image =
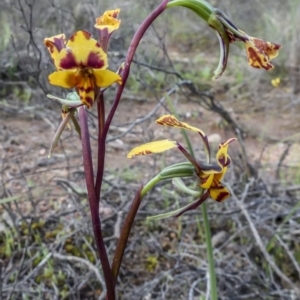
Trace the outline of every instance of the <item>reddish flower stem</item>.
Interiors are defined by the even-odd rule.
[[[101,262],[105,280],[107,291],[107,300],[115,300],[115,295],[114,282],[106,250],[103,239],[100,219],[99,212],[99,203],[96,196],[94,185],[94,179],[92,159],[90,140],[87,117],[87,113],[85,107],[81,106],[79,109],[79,119],[81,130],[82,152],[85,174],[87,189],[92,221],[93,229],[99,257]]]
[[[97,174],[95,188],[96,195],[98,203],[100,202],[100,193],[102,182],[104,170],[105,154],[105,138],[107,138],[103,135],[105,120],[105,110],[104,95],[101,91],[99,98],[97,102],[98,122],[98,161]]]
[[[134,199],[127,215],[120,234],[116,248],[112,264],[112,273],[114,280],[114,284],[115,286],[116,282],[119,272],[121,264],[130,233],[135,217],[140,205],[142,199],[141,194],[141,193],[143,186],[141,186],[138,191],[137,191]]]

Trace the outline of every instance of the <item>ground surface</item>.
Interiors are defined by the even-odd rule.
[[[96,256],[93,247],[80,147],[80,143],[74,131],[65,131],[60,145],[49,160],[47,156],[51,139],[60,119],[59,112],[52,110],[42,118],[20,114],[17,118],[7,114],[1,118],[2,186],[7,196],[16,196],[18,200],[2,207],[2,259],[4,274],[4,293],[13,291],[17,295],[28,281],[40,285],[43,297],[51,299],[59,294],[75,299],[86,299],[102,292],[101,281],[97,280],[89,263],[95,263]],[[190,200],[174,192],[172,187],[160,186],[143,203],[135,224],[122,271],[119,289],[121,299],[176,299],[186,299],[187,295],[201,293],[205,279],[206,260],[200,209],[179,220],[175,219],[151,223],[145,222],[146,216],[168,211]],[[293,111],[283,114],[279,124],[278,120],[249,105],[247,114],[238,112],[246,104],[230,103],[237,112],[232,114],[239,124],[243,125],[247,137],[244,142],[248,155],[248,162],[254,166],[259,175],[244,186],[245,172],[238,156],[240,150],[238,143],[231,145],[231,155],[235,164],[228,175],[227,180],[239,197],[245,197],[245,206],[251,215],[258,231],[263,230],[264,243],[268,243],[276,230],[295,203],[285,189],[298,189],[291,175],[299,163],[298,144],[293,141],[290,151],[281,163],[282,174],[287,173],[286,180],[277,177],[278,165],[287,146],[282,139],[296,135]],[[164,138],[183,140],[179,132],[154,125],[155,118],[166,112],[164,107],[159,108],[150,118],[132,128],[131,132],[119,138],[134,121],[147,115],[157,104],[156,100],[139,101],[124,99],[117,112],[109,138],[103,199],[101,212],[108,249],[113,249],[122,219],[139,184],[144,183],[166,164],[184,161],[179,152],[173,151],[165,155],[127,159],[126,154],[133,147],[143,142]],[[266,294],[272,299],[290,299],[289,288],[283,281],[282,288],[266,286],[265,278],[259,283],[252,282],[259,272],[263,272],[266,262],[255,245],[241,209],[233,198],[220,205],[209,202],[216,253],[217,268],[221,285],[225,284],[222,297],[226,299],[242,299],[240,294],[245,294],[247,299],[256,299],[259,294],[263,300]],[[183,100],[177,104],[182,120],[202,128],[208,135],[215,150],[218,143],[234,135],[228,124],[223,122],[221,117],[190,102]],[[190,134],[198,156],[203,155],[201,143],[197,135]],[[298,247],[285,240],[286,245],[297,255]],[[37,297],[35,287],[27,291],[29,299]],[[245,272],[242,283],[234,277],[236,272]],[[293,282],[297,283],[297,274],[287,272]],[[16,241],[25,247],[25,252],[16,248]],[[7,237],[7,228],[18,228],[8,231],[11,240]],[[232,285],[236,286],[236,292],[228,289]],[[92,137],[97,134],[91,125]],[[285,285],[288,291],[281,290]],[[92,140],[94,151],[96,143]],[[270,97],[271,90],[265,97]],[[226,106],[226,99],[221,103]],[[53,282],[57,289],[52,288]]]

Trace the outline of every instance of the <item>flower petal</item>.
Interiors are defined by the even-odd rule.
[[[217,164],[209,164],[201,162],[198,162],[198,164],[200,167],[201,171],[205,174],[216,174],[221,172],[222,170],[222,168]]]
[[[50,84],[58,86],[65,88],[73,88],[80,82],[81,78],[80,74],[76,72],[73,71],[75,70],[60,70],[62,71],[57,71],[50,74],[48,78],[50,83]]]
[[[94,102],[95,98],[95,88],[94,81],[92,76],[84,76],[79,83],[76,88],[76,89],[78,92],[80,99],[81,102],[89,108],[91,108]]]
[[[228,34],[228,32],[224,26],[220,14],[224,14],[222,12],[216,9],[215,9],[213,13],[212,12],[208,20],[208,22],[209,26],[213,28],[216,32],[219,41],[220,49],[220,54],[219,63],[217,68],[214,72],[213,80],[214,79],[216,79],[220,77],[225,70],[226,68],[228,57],[230,41],[230,37]]]
[[[279,52],[279,50],[281,47],[281,45],[273,43],[260,39],[253,37],[249,37],[249,39],[253,41],[253,42],[256,47],[257,48],[264,52],[268,59],[271,60],[277,57]]]
[[[100,30],[107,30],[107,33],[110,34],[114,31],[118,29],[120,25],[121,22],[122,21],[117,19],[117,18],[119,14],[120,10],[118,7],[118,9],[106,11],[103,15],[96,19],[96,25],[95,23],[94,27]]]
[[[144,144],[134,148],[127,154],[127,158],[131,158],[135,156],[142,155],[150,154],[154,153],[158,153],[163,152],[172,148],[173,148],[177,147],[177,143],[175,141],[165,140],[160,140],[162,141],[157,141]]]
[[[122,84],[122,78],[116,73],[109,70],[100,70],[94,69],[93,71],[95,78],[97,87],[107,87],[111,85],[116,82],[119,84]]]
[[[226,167],[224,167],[222,171],[214,175],[214,181],[212,185],[212,186],[216,186],[220,184],[220,182],[223,178],[225,174],[226,173],[228,168]]]
[[[220,144],[219,147],[219,149],[216,156],[217,161],[219,165],[222,169],[230,164],[231,160],[228,154],[228,147],[230,143],[236,140],[236,138],[232,138],[230,139],[229,139],[225,142]]]
[[[209,189],[211,186],[213,182],[214,176],[214,174],[208,174],[210,175],[207,175],[203,176],[205,175],[200,176],[200,187],[202,187],[204,189]]]
[[[66,48],[61,50],[59,57],[60,60],[59,63],[60,68],[65,69],[70,69],[78,67],[81,68],[89,67],[90,68],[102,69],[106,69],[108,65],[107,60],[107,56],[106,54],[95,39],[91,38],[91,34],[84,30],[74,33],[67,43]]]
[[[72,107],[77,107],[82,104],[81,103],[80,99],[77,93],[75,92],[71,92],[73,93],[68,93],[67,97],[66,99],[60,98],[56,96],[49,94],[45,95],[50,99],[56,101],[63,105],[66,105],[71,108]]]
[[[271,43],[257,38],[251,37],[249,37],[249,40],[245,41],[245,44],[247,53],[248,61],[251,66],[255,68],[263,68],[267,70],[273,69],[274,67],[270,62],[270,60],[278,56],[278,51],[281,47],[280,45]]]
[[[171,115],[163,115],[163,116],[156,120],[155,122],[160,125],[168,126],[177,128],[186,129],[196,132],[200,132],[204,137],[205,135],[205,133],[201,130],[186,123],[182,122],[179,121],[175,116]]]
[[[230,196],[230,192],[224,187],[221,184],[217,186],[209,189],[209,193],[210,197],[218,202],[221,202],[225,200]]]
[[[183,207],[178,210],[176,215],[173,216],[178,217],[187,211],[195,209],[198,207],[208,198],[209,194],[210,193],[206,192],[201,196],[201,198],[191,203],[184,207]]]
[[[65,48],[66,41],[65,34],[60,34],[49,38],[45,38],[44,41],[45,46],[48,48],[48,49],[50,53],[53,49],[54,48],[59,52],[64,48]]]
[[[214,78],[214,80],[219,78],[222,75],[226,68],[227,64],[229,51],[230,43],[229,35],[227,33],[224,35],[222,36],[216,29],[216,33],[219,41],[220,48],[220,52],[219,63],[217,68],[214,72],[213,80]]]
[[[58,70],[59,65],[58,67],[59,60],[58,59],[58,55],[63,48],[65,48],[66,39],[64,34],[60,34],[49,38],[45,38],[44,41],[45,46],[46,46],[55,65]]]
[[[75,111],[71,109],[71,111],[70,111],[64,116],[62,121],[59,127],[55,133],[55,134],[51,142],[50,150],[49,151],[48,158],[50,158],[52,154],[54,149],[57,147],[58,143],[58,142],[63,131],[68,124],[70,119],[71,119],[71,116],[74,112]]]
[[[210,148],[208,142],[207,137],[204,132],[200,129],[192,126],[184,122],[180,122],[175,116],[171,115],[163,115],[163,116],[156,120],[156,123],[160,125],[167,126],[184,129],[190,130],[196,132],[198,132],[201,137],[203,141],[207,159],[208,164],[210,161]]]
[[[200,197],[202,198],[198,199],[187,205],[174,211],[154,216],[148,217],[147,216],[147,221],[163,219],[171,217],[178,217],[184,213],[185,212],[190,210],[195,209],[200,205],[208,198],[209,194],[210,193],[206,192]]]
[[[180,145],[180,144],[176,142],[178,148],[185,156],[194,167],[196,171],[196,174],[200,174],[201,170],[195,158],[185,150],[185,148]]]

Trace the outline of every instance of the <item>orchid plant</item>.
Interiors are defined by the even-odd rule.
[[[129,46],[125,61],[117,71],[108,70],[108,60],[107,55],[109,40],[113,32],[118,29],[121,23],[119,18],[120,9],[107,11],[97,19],[94,27],[97,32],[97,39],[93,38],[91,34],[84,30],[76,31],[67,41],[64,33],[44,39],[44,43],[48,50],[56,70],[48,77],[50,84],[72,90],[65,99],[48,94],[49,98],[62,104],[62,113],[63,119],[53,138],[49,154],[53,152],[64,129],[71,121],[81,140],[83,161],[94,235],[104,275],[108,300],[116,299],[115,288],[123,256],[133,222],[143,197],[161,180],[174,179],[175,185],[184,191],[197,197],[195,201],[179,210],[151,218],[178,216],[191,209],[195,209],[200,205],[205,208],[205,199],[211,198],[218,202],[222,202],[231,195],[222,182],[224,176],[231,162],[228,152],[229,144],[235,140],[234,137],[220,144],[216,156],[216,164],[211,161],[210,148],[207,137],[203,131],[186,123],[179,121],[175,116],[165,115],[157,120],[156,124],[192,131],[199,134],[203,142],[206,155],[206,161],[197,161],[190,148],[188,152],[178,141],[164,140],[145,144],[135,148],[128,154],[129,158],[140,155],[163,152],[172,148],[178,148],[189,162],[179,163],[168,167],[163,170],[148,183],[138,190],[127,215],[117,244],[112,263],[110,263],[103,238],[99,210],[102,183],[104,170],[106,137],[126,84],[135,52],[144,34],[155,19],[159,16],[168,8],[180,6],[188,8],[193,11],[206,22],[216,32],[220,42],[220,57],[219,64],[214,74],[214,79],[218,78],[225,70],[228,58],[230,44],[236,41],[241,41],[245,43],[249,64],[253,67],[269,70],[273,68],[270,61],[277,56],[280,45],[275,44],[251,37],[234,25],[224,13],[202,0],[163,0],[159,6],[145,19],[136,32]],[[98,120],[98,146],[96,179],[94,175],[88,121],[87,109],[92,109],[95,104],[97,106]],[[204,208],[203,212],[205,221],[206,239],[210,272],[210,281],[211,299],[217,299],[217,291],[210,237],[210,230],[206,212]],[[113,105],[106,117],[105,113],[105,92],[113,83],[118,85]],[[177,178],[184,177],[193,177],[197,177],[198,191],[192,191]]]
[[[165,216],[169,217],[174,216],[178,217],[185,212],[192,209],[196,209],[200,205],[209,197],[218,202],[221,202],[227,199],[230,195],[229,191],[223,186],[221,182],[231,162],[231,158],[228,154],[228,145],[236,139],[234,137],[219,145],[219,149],[216,155],[217,164],[215,163],[211,163],[211,157],[210,148],[207,137],[202,130],[180,121],[175,116],[169,115],[165,115],[156,120],[156,123],[160,125],[178,128],[195,132],[199,134],[203,141],[206,154],[206,162],[197,161],[197,159],[186,150],[181,144],[176,141],[166,140],[157,141],[144,144],[133,149],[128,153],[127,157],[130,158],[141,155],[147,155],[153,153],[159,153],[174,148],[178,148],[183,154],[194,168],[194,172],[198,179],[199,193],[200,198],[185,207],[182,208],[173,212],[158,216],[158,218]],[[180,189],[184,191],[188,191],[188,188],[181,182],[177,185],[175,180],[175,185]],[[191,166],[187,165],[183,165],[181,173],[185,166],[188,172]],[[177,173],[174,169],[173,175],[177,177]],[[197,191],[194,191],[190,194],[197,195]],[[167,170],[171,170],[169,166]],[[174,166],[177,168],[177,164]]]

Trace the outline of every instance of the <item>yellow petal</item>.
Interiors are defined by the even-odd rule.
[[[63,48],[65,48],[66,39],[64,34],[60,34],[49,38],[45,38],[44,41],[45,46],[46,46],[55,65],[57,69],[59,68],[58,64],[59,62],[58,55]]]
[[[80,82],[81,78],[80,74],[73,70],[60,70],[62,71],[57,71],[50,74],[48,78],[50,83],[50,84],[58,86],[65,88],[73,88]]]
[[[117,19],[118,15],[119,15],[120,9],[116,9],[114,10],[110,10],[105,12],[103,15],[96,19],[96,25],[95,23],[94,27],[100,30],[102,30],[106,29],[108,34],[112,34],[111,33],[119,28],[121,22],[122,21]]]
[[[251,66],[255,68],[263,68],[267,70],[271,70],[275,67],[269,62],[274,58],[278,56],[278,51],[281,47],[280,45],[271,43],[263,40],[252,37],[249,37],[249,40],[245,42],[246,49],[247,53],[248,61]]]
[[[160,140],[162,141],[157,141],[144,144],[134,148],[128,153],[127,158],[131,158],[135,156],[142,155],[150,154],[154,153],[158,153],[163,152],[172,148],[178,147],[175,141],[165,140]]]
[[[224,167],[222,171],[216,174],[215,173],[214,180],[214,184],[212,185],[219,185],[220,181],[222,180],[224,176],[227,171],[228,168],[226,167]]]
[[[59,58],[60,60],[59,65],[62,69],[83,68],[87,67],[91,68],[102,69],[106,69],[108,65],[107,60],[107,56],[106,54],[95,39],[91,38],[91,34],[86,31],[78,31],[71,37],[67,43],[66,48],[62,50],[59,54]]]
[[[221,202],[225,200],[230,196],[230,192],[224,187],[221,185],[217,186],[219,187],[210,188],[209,191],[210,197],[218,202]]]
[[[220,144],[219,147],[219,149],[216,156],[217,161],[219,165],[222,169],[230,164],[231,160],[228,154],[228,147],[230,143],[236,140],[236,138],[232,138],[230,139],[229,139],[225,142]]]
[[[200,133],[201,135],[205,137],[205,133],[201,130],[186,123],[182,122],[179,121],[175,116],[171,115],[163,115],[163,116],[156,120],[156,123],[160,125],[168,126],[177,128],[186,129],[196,132]]]
[[[214,174],[208,174],[210,175],[200,176],[200,182],[201,180],[200,186],[205,189],[209,189],[211,186],[213,182],[214,176]]]
[[[119,84],[122,84],[122,80],[120,76],[116,73],[109,70],[100,70],[94,69],[93,71],[95,78],[97,87],[107,87],[111,85],[116,82]]]

